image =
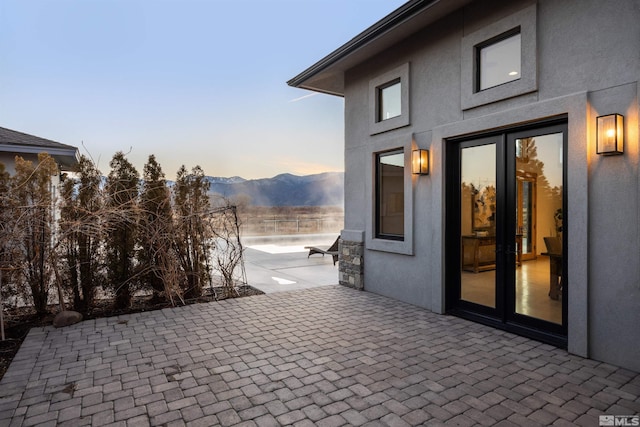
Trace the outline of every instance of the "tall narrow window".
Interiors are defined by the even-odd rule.
[[[516,28],[477,47],[477,68],[478,72],[477,81],[477,90],[480,91],[519,79],[521,78],[521,38],[520,29]]]
[[[381,238],[395,240],[404,240],[404,151],[400,150],[377,154],[376,160],[376,237]]]
[[[399,78],[378,88],[378,98],[379,102],[378,109],[378,121],[386,120],[402,115],[401,100],[401,82]]]

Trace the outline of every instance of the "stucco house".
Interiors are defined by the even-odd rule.
[[[345,228],[341,233],[339,283],[405,301],[439,313],[460,316],[564,348],[569,352],[640,371],[640,200],[639,157],[640,3],[636,0],[475,0],[411,0],[289,81],[288,85],[345,98]]]
[[[45,152],[54,158],[60,170],[70,170],[72,166],[76,164],[79,157],[79,153],[76,147],[47,139],[12,130],[0,127],[0,163],[4,164],[7,171],[12,175],[15,171],[15,157],[20,156],[26,160],[37,162],[39,153]]]

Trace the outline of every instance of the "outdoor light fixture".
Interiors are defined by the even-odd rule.
[[[597,117],[597,133],[596,150],[597,154],[610,155],[623,154],[624,146],[624,117],[619,114],[611,114],[609,115],[601,116]]]
[[[429,151],[425,149],[417,149],[412,151],[412,173],[420,175],[429,175]]]

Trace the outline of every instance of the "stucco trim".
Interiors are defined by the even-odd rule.
[[[468,109],[532,92],[537,91],[537,64],[536,5],[534,4],[462,38],[461,55],[461,102],[463,111]],[[480,91],[476,91],[475,77],[476,63],[476,46],[520,26],[521,42],[521,78],[507,83]]]
[[[360,230],[352,230],[344,229],[342,230],[341,231],[340,236],[343,240],[355,242],[364,242],[364,231]]]

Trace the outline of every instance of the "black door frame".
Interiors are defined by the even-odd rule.
[[[563,136],[563,212],[567,212],[567,166],[568,124],[566,115],[521,126],[506,127],[496,131],[467,135],[463,137],[446,139],[446,145],[445,202],[446,209],[445,270],[446,278],[445,283],[446,311],[452,314],[564,348],[567,344],[567,313],[568,305],[567,248],[567,215],[563,216],[563,252],[562,325],[515,313],[515,269],[506,267],[515,264],[515,215],[508,214],[516,207],[515,194],[515,175],[516,165],[514,140],[528,136],[536,136],[561,132]],[[460,263],[461,210],[460,205],[460,154],[463,147],[496,143],[496,191],[497,201],[496,222],[503,225],[496,229],[496,271],[504,275],[496,280],[496,308],[491,308],[461,300]],[[506,179],[513,174],[514,179]]]

